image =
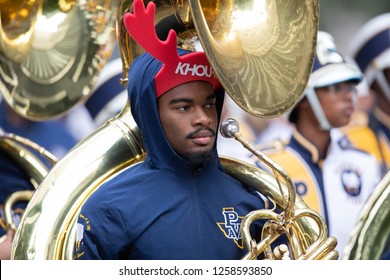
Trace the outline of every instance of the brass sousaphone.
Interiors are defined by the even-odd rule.
[[[12,1],[0,0],[0,92],[8,104],[20,115],[30,120],[42,121],[63,116],[72,108],[86,100],[92,93],[100,71],[111,56],[116,40],[115,26],[118,0],[16,0]]]
[[[153,1],[156,5],[155,30],[170,23],[179,26],[178,35],[184,39],[198,37],[213,67],[228,93],[237,104],[250,113],[262,117],[274,117],[284,113],[300,99],[311,71],[314,55],[318,25],[318,1],[307,0],[299,1],[292,0],[202,1]],[[52,168],[30,201],[16,234],[12,255],[12,259],[71,259],[73,255],[73,246],[77,238],[75,234],[76,221],[81,205],[102,183],[144,159],[145,155],[140,132],[134,121],[127,103],[121,113],[107,122],[74,148]],[[249,145],[241,136],[234,121],[230,120],[224,125],[223,134],[237,139],[274,169],[274,174],[269,174],[254,167],[229,158],[221,158],[226,172],[253,186],[277,204],[284,213],[278,214],[269,209],[261,209],[248,214],[243,221],[242,228],[243,236],[248,252],[243,259],[254,259],[263,252],[266,258],[279,258],[276,253],[270,251],[270,245],[281,234],[286,234],[290,242],[291,255],[295,259],[335,259],[339,254],[333,250],[336,242],[334,238],[327,238],[327,228],[322,218],[315,212],[307,208],[304,202],[296,195],[288,175],[279,167]],[[118,39],[124,68],[124,84],[133,59],[142,52],[125,31],[122,22],[123,13],[131,11],[133,1],[121,1],[117,24]],[[269,219],[261,243],[255,244],[247,231],[251,223],[257,219]]]

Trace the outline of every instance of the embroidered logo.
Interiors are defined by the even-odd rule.
[[[303,196],[305,196],[307,193],[308,192],[308,188],[306,184],[304,183],[306,182],[300,181],[294,181],[295,188],[298,195]]]
[[[78,224],[77,222],[76,239],[75,250],[74,259],[76,259],[82,256],[84,253],[82,250],[81,246],[83,241],[84,231],[85,230],[89,231],[91,228],[90,224],[89,219],[82,214],[80,214],[79,217]]]
[[[357,197],[360,195],[362,187],[362,183],[361,176],[355,171],[350,169],[346,169],[342,171],[341,176],[341,181],[344,189],[347,193],[349,195],[353,197]]]
[[[241,249],[244,247],[242,238],[241,237],[240,227],[243,217],[238,215],[234,210],[234,208],[224,208],[222,212],[222,214],[224,218],[224,222],[218,222],[217,224],[220,229],[223,233],[228,239],[232,239],[237,246]]]

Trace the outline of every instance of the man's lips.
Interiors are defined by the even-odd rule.
[[[196,144],[203,145],[208,145],[212,140],[215,134],[211,131],[207,130],[203,130],[201,131],[196,133],[190,137]]]

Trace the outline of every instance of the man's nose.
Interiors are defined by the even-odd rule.
[[[197,108],[195,112],[194,123],[194,125],[202,125],[206,126],[210,124],[211,122],[211,118],[203,108]]]

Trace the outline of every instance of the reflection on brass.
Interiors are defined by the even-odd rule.
[[[390,172],[388,172],[376,187],[361,211],[359,219],[350,235],[349,240],[344,250],[344,259],[351,260],[379,260],[384,252],[389,252],[390,232]]]
[[[39,121],[59,117],[67,113],[69,109],[86,100],[90,95],[102,68],[110,57],[116,42],[115,28],[117,9],[120,0],[88,0],[84,1],[58,0],[17,0],[6,1],[0,5],[0,92],[9,105],[19,114],[27,119]]]
[[[17,164],[23,168],[26,173],[30,178],[30,180],[34,187],[37,188],[47,174],[49,170],[49,166],[47,165],[32,152],[34,151],[40,155],[47,160],[50,165],[54,165],[57,161],[57,158],[52,154],[39,145],[32,141],[23,137],[11,133],[7,133],[0,129],[0,152],[5,154],[12,158]]]
[[[19,63],[26,59],[31,50],[34,30],[37,18],[41,15],[43,0],[30,1],[20,0],[10,1],[2,0],[0,3],[0,52],[9,60],[16,63]]]
[[[210,1],[189,0],[192,14],[200,18],[194,24],[199,34],[199,38],[206,53],[213,67],[227,92],[240,107],[252,115],[268,118],[282,115],[298,102],[302,96],[312,69],[314,57],[319,17],[319,1],[305,0],[298,1],[291,0],[218,1],[217,19],[210,22],[205,14],[204,4]]]

